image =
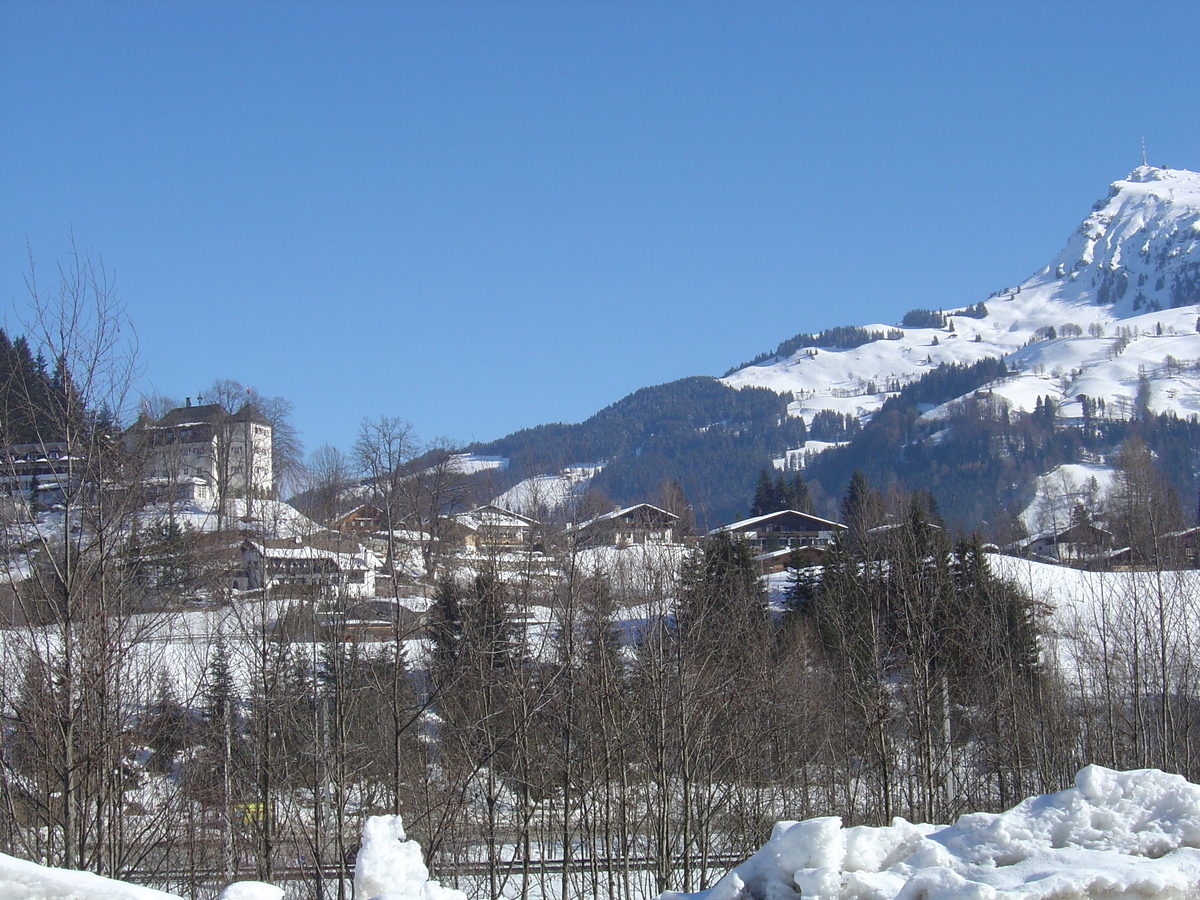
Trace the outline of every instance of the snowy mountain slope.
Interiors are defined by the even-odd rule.
[[[602,469],[603,465],[566,467],[557,474],[540,475],[524,479],[491,500],[497,506],[526,515],[535,516],[542,514],[546,511],[559,509],[582,497],[594,476]]]
[[[904,328],[901,339],[876,341],[851,349],[803,347],[788,356],[743,368],[722,379],[732,387],[761,386],[794,395],[788,411],[809,421],[822,408],[866,418],[880,408],[890,389],[914,380],[941,363],[971,363],[986,357],[1002,357],[1019,373],[992,388],[1015,411],[1032,411],[1039,397],[1052,396],[1065,417],[1081,415],[1078,394],[1105,399],[1109,415],[1127,417],[1134,408],[1142,378],[1149,382],[1148,406],[1153,412],[1200,413],[1200,335],[1197,331],[1200,296],[1200,173],[1143,166],[1114,184],[1053,261],[1013,289],[1004,289],[986,300],[987,315],[979,319],[949,312],[943,328]],[[887,332],[889,326],[875,323],[867,330]]]

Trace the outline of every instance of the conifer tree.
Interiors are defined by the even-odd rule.
[[[786,508],[801,512],[810,513],[812,509],[812,502],[809,489],[801,474],[797,471],[790,480],[785,483],[781,474],[780,479],[780,491],[784,496]]]
[[[178,699],[173,682],[165,668],[159,672],[154,701],[142,726],[147,744],[155,751],[149,762],[150,769],[158,774],[168,774],[179,754],[187,745],[190,731],[187,712]]]
[[[750,510],[750,517],[755,517],[767,514],[781,508],[781,497],[777,483],[771,476],[769,469],[764,467],[759,474],[754,496]]]

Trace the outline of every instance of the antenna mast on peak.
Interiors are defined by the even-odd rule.
[[[1141,141],[1142,147],[1142,166],[1144,167],[1148,166],[1145,145],[1145,139],[1143,134]]]

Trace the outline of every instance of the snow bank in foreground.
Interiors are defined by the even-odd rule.
[[[390,900],[466,900],[465,894],[430,881],[419,844],[406,839],[401,816],[371,816],[364,825],[361,846],[356,859],[354,881],[354,897],[358,900],[371,900],[375,898]]]
[[[46,867],[0,853],[0,899],[5,900],[183,900],[176,895],[99,876],[88,872]],[[284,893],[280,888],[260,882],[239,882],[229,886],[220,895],[219,900],[282,900]]]
[[[891,826],[843,828],[837,816],[777,824],[768,843],[709,890],[693,896],[709,900],[797,900],[973,900],[1052,900],[1196,897],[1200,890],[1200,786],[1157,770],[1119,772],[1091,765],[1076,775],[1075,787],[1056,794],[1031,797],[1005,813],[964,815],[953,826],[919,825],[896,818]],[[687,895],[663,894],[673,900]]]
[[[911,824],[897,817],[891,826],[843,828],[837,816],[777,824],[768,844],[706,891],[692,896],[701,900],[958,900],[1134,900],[1200,897],[1200,786],[1156,770],[1120,772],[1090,765],[1077,775],[1074,789],[1031,798],[1001,814],[978,813],[962,816],[954,826]],[[430,882],[418,843],[407,839],[399,816],[369,818],[355,867],[355,900],[466,900],[464,893]],[[4,900],[180,900],[172,895],[84,873],[44,867],[0,854],[0,897]],[[269,885],[244,882],[226,889],[222,900],[278,900],[282,891]],[[679,900],[687,895],[667,893],[662,900]]]
[[[357,900],[466,900],[465,894],[430,881],[419,843],[407,840],[400,816],[377,816],[368,818],[363,830],[362,842],[355,865],[354,896]],[[45,867],[0,853],[0,900],[182,900],[175,895],[82,872]],[[260,882],[240,882],[229,886],[221,894],[219,900],[282,900],[284,893],[281,888]]]
[[[131,885],[85,872],[45,867],[0,853],[0,897],[4,900],[181,900],[174,895],[143,887]]]

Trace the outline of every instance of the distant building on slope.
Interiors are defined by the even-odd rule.
[[[151,494],[159,499],[191,502],[204,509],[214,509],[223,501],[236,498],[264,498],[270,496],[273,486],[272,444],[273,434],[271,423],[249,401],[232,414],[218,404],[192,405],[190,397],[186,405],[172,410],[155,422],[143,418],[130,429],[131,441],[144,441],[149,448],[148,484]]]
[[[1012,546],[1023,556],[1057,562],[1074,564],[1100,561],[1110,557],[1113,550],[1113,534],[1089,522],[1077,522],[1063,531],[1040,533]]]
[[[369,503],[363,503],[334,519],[329,525],[333,530],[348,534],[364,535],[384,530],[386,523],[386,514],[381,508]]]
[[[376,575],[383,563],[378,556],[355,541],[324,535],[308,538],[282,539],[246,539],[241,546],[245,572],[234,585],[240,589],[258,590],[290,587],[327,588],[353,598],[371,598],[375,597]]]
[[[788,548],[793,549],[810,547],[822,548],[828,544],[838,532],[847,529],[844,525],[806,513],[788,509],[750,518],[714,529],[709,534],[724,532],[743,539],[754,550],[760,553]]]
[[[0,493],[20,503],[49,507],[61,501],[70,488],[77,485],[79,476],[70,474],[70,454],[68,444],[60,442],[45,442],[33,444],[9,445],[0,451]],[[76,470],[82,468],[76,459]]]
[[[517,551],[532,548],[538,522],[532,518],[516,513],[493,504],[489,504],[464,513],[456,514],[451,518],[447,538],[477,552],[500,551]]]
[[[678,515],[646,503],[641,503],[630,507],[618,508],[580,524],[572,528],[577,546],[608,546],[625,547],[644,544],[667,544],[675,542],[675,530],[679,519]]]

